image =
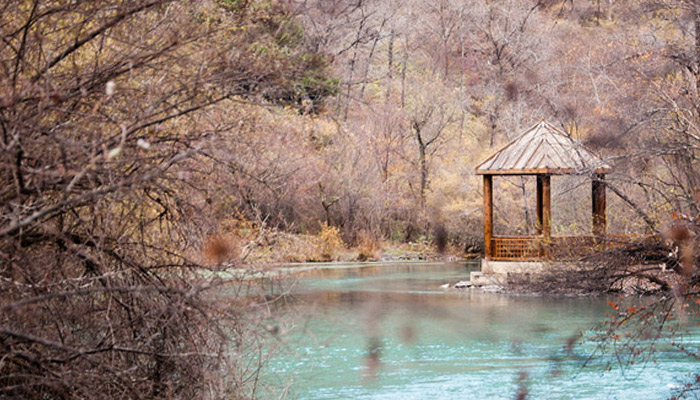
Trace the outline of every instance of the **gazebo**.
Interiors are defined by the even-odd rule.
[[[543,120],[524,132],[504,147],[477,166],[476,173],[483,176],[484,216],[485,259],[501,261],[534,261],[552,258],[554,254],[551,249],[568,248],[584,245],[592,246],[598,242],[602,242],[606,234],[606,217],[605,174],[611,172],[611,167],[579,143],[546,121]],[[517,236],[495,236],[493,229],[493,176],[522,175],[536,176],[536,209],[537,219],[535,235]],[[590,175],[592,179],[592,235],[575,237],[552,237],[551,226],[551,175]]]

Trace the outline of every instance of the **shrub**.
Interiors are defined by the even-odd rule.
[[[339,228],[331,226],[324,222],[321,226],[321,230],[319,233],[319,237],[321,241],[320,246],[320,261],[329,261],[337,259],[340,251],[346,247],[341,237]]]

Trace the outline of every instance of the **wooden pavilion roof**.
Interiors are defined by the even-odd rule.
[[[574,140],[545,120],[543,120],[527,130],[476,167],[476,173],[480,175],[516,175],[539,174],[571,174],[594,173],[607,173],[612,170],[610,166],[583,146],[580,142]]]

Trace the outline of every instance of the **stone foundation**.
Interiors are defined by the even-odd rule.
[[[557,263],[537,261],[496,261],[481,259],[481,271],[477,272],[471,272],[470,277],[470,281],[473,286],[504,286],[508,284],[510,280],[516,276],[519,278],[538,275],[546,271],[550,268],[571,269],[575,269],[576,265],[572,263]]]
[[[544,272],[549,263],[533,261],[488,261],[482,258],[481,263],[481,272],[484,274],[489,274],[530,273],[539,273]]]

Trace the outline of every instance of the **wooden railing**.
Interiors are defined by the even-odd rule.
[[[490,257],[495,260],[536,260],[542,258],[543,254],[543,242],[542,238],[536,237],[512,236],[499,236],[492,238],[492,244],[491,248],[493,253]]]
[[[610,235],[605,238],[596,238],[592,236],[557,236],[546,239],[541,236],[496,236],[492,238],[491,246],[492,252],[490,258],[494,260],[521,260],[525,261],[546,259],[561,260],[581,257],[592,252],[623,245],[633,237],[625,235]]]

